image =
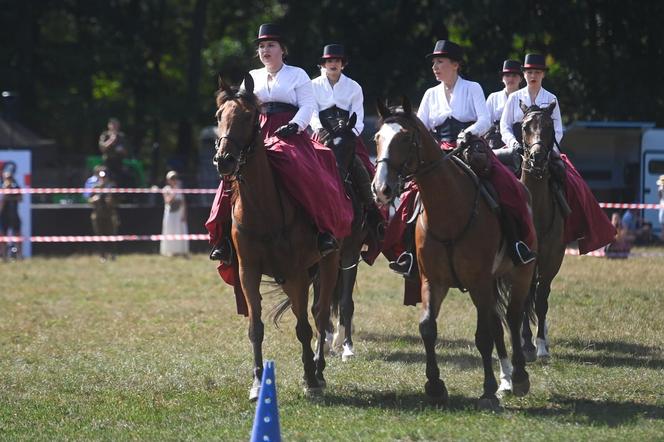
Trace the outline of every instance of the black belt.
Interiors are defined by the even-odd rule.
[[[285,112],[291,112],[295,113],[298,111],[298,107],[287,103],[279,102],[269,102],[261,104],[261,113],[266,115]]]
[[[474,121],[468,122],[461,122],[457,120],[453,117],[449,117],[440,125],[435,127],[435,133],[439,140],[439,141],[456,142],[458,136],[460,132],[475,123]]]
[[[337,107],[337,106],[333,106],[329,108],[319,112],[319,119],[339,120],[343,120],[347,121],[350,115],[349,111]]]

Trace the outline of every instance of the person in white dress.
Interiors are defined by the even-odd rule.
[[[493,150],[504,146],[500,132],[500,120],[509,95],[518,90],[522,79],[521,66],[521,62],[514,60],[504,60],[501,74],[502,82],[505,87],[501,90],[490,94],[487,99],[486,102],[490,117],[491,126],[485,137]]]
[[[164,209],[162,228],[162,235],[188,235],[186,202],[182,193],[176,192],[181,186],[177,172],[173,171],[169,171],[166,176],[166,184],[163,189]],[[162,239],[160,245],[160,254],[164,256],[187,256],[189,253],[189,244],[188,240],[182,239]]]

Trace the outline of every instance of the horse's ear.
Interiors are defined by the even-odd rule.
[[[218,83],[219,89],[226,93],[230,94],[232,93],[231,88],[224,80],[221,75],[220,73],[218,76]]]
[[[409,99],[404,95],[401,98],[401,105],[403,110],[405,114],[409,115],[412,114],[412,105]]]
[[[381,118],[384,120],[388,118],[392,115],[389,109],[386,104],[381,101],[379,97],[376,102],[376,105],[377,111]]]
[[[527,112],[528,108],[523,102],[520,98],[519,101],[519,106],[522,111],[524,114],[524,116]]]
[[[555,108],[557,104],[557,103],[554,99],[545,109],[546,113],[550,116],[551,116],[553,111]]]
[[[253,95],[254,85],[254,81],[252,76],[248,73],[246,73],[244,77],[243,85],[242,89],[243,89],[245,94],[249,95]]]
[[[347,127],[350,131],[351,130],[354,128],[357,122],[357,115],[354,111],[348,120]]]

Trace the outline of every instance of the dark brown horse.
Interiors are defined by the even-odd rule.
[[[296,334],[302,346],[302,359],[304,366],[305,393],[319,393],[325,385],[323,374],[325,363],[323,348],[325,328],[329,321],[331,297],[337,277],[339,257],[338,251],[321,259],[316,242],[316,231],[312,223],[302,211],[297,209],[276,181],[269,163],[259,125],[259,104],[253,92],[253,78],[247,74],[244,79],[244,88],[237,93],[221,80],[216,102],[219,139],[214,160],[220,175],[234,178],[233,190],[234,194],[232,214],[233,219],[231,236],[238,258],[240,282],[248,308],[249,324],[249,338],[253,346],[254,366],[250,400],[258,397],[263,367],[262,350],[264,327],[261,317],[262,312],[260,286],[262,274],[274,276],[281,282],[281,287],[288,297],[289,305],[297,319]],[[310,271],[317,263],[319,272],[320,294],[313,308],[320,343],[315,360],[311,345],[313,333],[308,320],[308,290],[311,282]]]
[[[564,231],[565,222],[562,210],[556,199],[552,186],[556,185],[550,173],[550,160],[555,140],[552,114],[557,102],[553,102],[542,109],[535,105],[528,107],[520,103],[524,116],[522,127],[524,153],[521,180],[528,188],[532,196],[533,221],[536,229],[539,247],[535,277],[531,289],[530,302],[534,302],[537,319],[537,331],[536,348],[533,344],[529,318],[525,318],[522,333],[524,340],[524,353],[527,361],[532,362],[538,357],[549,358],[546,316],[548,311],[548,301],[552,281],[559,271],[565,254]]]
[[[468,290],[477,311],[476,345],[481,354],[484,370],[483,393],[478,402],[478,407],[494,409],[499,403],[496,393],[498,386],[492,367],[491,355],[501,320],[506,316],[512,338],[513,390],[516,395],[526,395],[530,385],[521,348],[520,331],[526,301],[535,263],[515,267],[507,251],[507,243],[502,233],[499,219],[482,197],[476,176],[455,157],[444,153],[427,129],[412,111],[410,103],[404,98],[400,111],[389,110],[379,102],[379,113],[383,120],[376,137],[378,166],[373,187],[378,200],[386,205],[398,195],[404,179],[414,179],[418,185],[424,209],[417,222],[416,231],[417,261],[420,269],[422,312],[419,327],[426,352],[426,376],[425,393],[436,402],[444,404],[449,400],[447,390],[440,376],[436,354],[437,326],[436,319],[448,290],[454,287]]]
[[[347,120],[341,119],[332,122],[328,119],[322,119],[321,123],[329,134],[324,144],[334,152],[339,170],[347,192],[352,197],[354,213],[351,234],[344,239],[340,251],[340,269],[333,297],[333,311],[337,313],[339,319],[333,341],[334,350],[341,353],[342,360],[346,361],[355,356],[352,335],[352,321],[354,313],[354,307],[353,292],[357,276],[357,269],[360,259],[360,251],[368,233],[366,223],[365,210],[350,181],[350,169],[355,158],[355,149],[357,136],[353,130],[358,119],[354,112]]]

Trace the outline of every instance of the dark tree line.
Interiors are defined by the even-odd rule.
[[[544,86],[559,96],[565,120],[615,120],[654,121],[664,126],[664,48],[664,1],[573,0],[524,2],[513,0],[386,0],[252,1],[228,0],[6,0],[0,2],[0,89],[16,91],[20,95],[16,119],[41,134],[56,139],[65,153],[95,154],[97,137],[109,116],[120,117],[137,156],[148,159],[150,144],[158,141],[167,153],[189,162],[196,156],[198,130],[212,122],[216,76],[220,72],[231,81],[238,81],[244,71],[258,66],[252,42],[259,24],[272,20],[283,24],[287,30],[290,63],[303,67],[313,76],[317,75],[317,62],[324,43],[337,42],[345,44],[351,60],[347,73],[364,86],[367,113],[372,113],[375,98],[406,95],[416,102],[434,81],[424,57],[437,39],[448,38],[461,43],[467,51],[462,75],[480,82],[487,94],[501,87],[498,71],[504,58],[523,59],[525,52],[538,51],[546,54],[551,67]]]

